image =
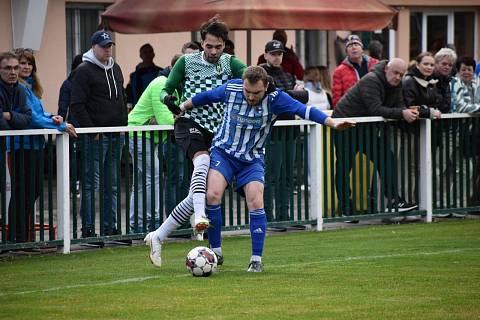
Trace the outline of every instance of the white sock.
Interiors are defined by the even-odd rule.
[[[253,255],[252,255],[250,261],[253,262],[251,261],[256,261],[260,262],[262,261],[262,257],[261,256]]]
[[[175,221],[175,220],[171,214],[167,218],[158,229],[154,231],[154,236],[159,237],[160,241],[164,241],[168,236],[171,232],[178,228],[181,224]]]
[[[196,217],[205,217],[206,194],[206,190],[207,176],[210,163],[210,156],[206,154],[202,154],[193,160],[194,169],[192,175],[190,187],[190,193],[192,197],[193,201],[193,205],[194,211]]]
[[[220,247],[216,247],[218,248],[212,248],[212,251],[218,255],[221,256],[223,255],[222,250],[222,248]]]

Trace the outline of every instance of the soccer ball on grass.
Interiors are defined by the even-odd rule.
[[[206,277],[211,275],[216,272],[217,268],[217,258],[214,252],[210,249],[206,247],[200,246],[192,249],[187,255],[186,260],[186,264],[187,268],[193,276],[198,277]]]

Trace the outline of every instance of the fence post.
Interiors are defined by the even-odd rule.
[[[426,222],[432,222],[433,200],[432,180],[433,174],[432,164],[431,127],[431,122],[430,118],[425,120],[420,120],[420,168],[420,180],[419,209],[427,211]]]
[[[69,147],[69,136],[64,133],[56,136],[56,149],[57,171],[57,212],[58,234],[58,239],[63,239],[63,246],[60,251],[65,254],[70,253],[71,246],[70,227],[70,178]]]
[[[311,186],[310,193],[310,200],[311,218],[317,218],[317,231],[323,231],[323,195],[324,189],[322,177],[323,159],[322,150],[322,126],[317,124],[309,126],[309,137],[308,142],[309,162],[310,182]],[[304,186],[307,193],[308,191],[308,186]]]

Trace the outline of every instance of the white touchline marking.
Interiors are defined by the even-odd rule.
[[[119,284],[135,282],[141,282],[153,279],[160,278],[160,276],[148,276],[146,277],[140,277],[123,279],[106,282],[96,283],[81,284],[65,286],[55,287],[38,290],[23,291],[17,292],[4,293],[0,293],[0,297],[10,295],[20,295],[34,293],[41,293],[46,292],[57,291],[67,289],[71,289],[87,287],[100,286],[105,286]]]
[[[455,249],[427,252],[403,253],[383,255],[361,256],[354,256],[330,259],[314,262],[294,263],[290,264],[274,265],[269,266],[269,269],[279,269],[289,267],[293,265],[298,266],[303,266],[327,263],[344,262],[360,260],[367,260],[382,259],[413,256],[425,256],[458,253],[468,251],[478,251],[480,248],[465,248],[461,249]],[[6,296],[30,294],[33,293],[40,293],[63,290],[97,286],[106,286],[119,284],[141,282],[149,280],[161,278],[161,276],[147,276],[145,277],[139,277],[123,279],[106,282],[82,284],[55,287],[38,290],[22,291],[14,292],[0,293],[0,297]],[[220,270],[220,272],[236,272],[239,270]],[[190,274],[184,274],[178,275],[175,277],[183,277],[190,276]]]

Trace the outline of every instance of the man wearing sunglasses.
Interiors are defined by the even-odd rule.
[[[32,112],[26,103],[26,93],[18,86],[19,62],[17,56],[12,52],[4,52],[0,54],[0,106],[2,111],[2,115],[0,118],[0,130],[5,130],[26,129],[31,120],[31,116]]]
[[[92,48],[81,57],[83,61],[73,73],[70,111],[77,120],[80,127],[111,127],[127,125],[127,110],[124,98],[124,80],[122,72],[118,64],[114,62],[112,55],[114,43],[110,34],[104,30],[94,32],[91,38]],[[101,165],[103,169],[104,187],[102,194],[97,196],[103,196],[103,230],[99,230],[101,235],[111,235],[117,233],[116,223],[117,211],[117,177],[122,139],[117,133],[106,133],[102,134],[90,134],[85,137],[86,149],[85,156],[87,160],[82,188],[82,200],[81,210],[83,219],[82,224],[82,237],[95,237],[95,213],[92,205],[95,201],[94,192],[99,190],[100,181],[99,176]]]

